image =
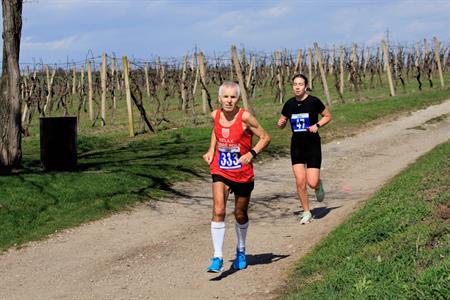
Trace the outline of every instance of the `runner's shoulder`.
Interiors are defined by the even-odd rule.
[[[323,102],[318,97],[311,95],[308,94],[308,96],[307,100],[313,102]]]
[[[212,118],[213,119],[215,119],[216,115],[219,110],[220,109],[216,109],[212,111],[210,115]]]

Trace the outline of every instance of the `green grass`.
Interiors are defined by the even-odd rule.
[[[200,115],[200,106],[197,107],[197,126],[193,127],[191,118],[182,114],[174,109],[177,102],[172,100],[167,116],[171,122],[161,124],[157,127],[160,131],[156,134],[141,134],[129,139],[128,135],[124,100],[120,100],[113,120],[107,118],[107,127],[99,127],[99,121],[94,128],[84,112],[81,117],[78,133],[78,169],[74,172],[43,172],[40,164],[39,135],[36,116],[30,131],[30,136],[23,139],[23,168],[11,175],[0,177],[0,251],[15,245],[19,246],[27,241],[36,240],[56,231],[100,218],[129,207],[134,204],[163,196],[175,192],[172,187],[174,182],[196,178],[208,173],[208,167],[200,157],[208,149],[212,123],[207,116]],[[324,142],[354,134],[371,124],[395,117],[401,114],[441,102],[450,94],[448,89],[434,89],[364,102],[352,102],[334,105],[330,108],[334,119],[331,124],[321,129]],[[260,121],[272,137],[272,145],[257,159],[268,159],[275,156],[288,154],[289,149],[290,131],[277,129],[275,125],[282,106],[274,101],[268,90],[260,90],[252,101]],[[135,128],[139,127],[138,115],[135,111]],[[212,98],[217,97],[213,91]],[[195,103],[201,104],[198,98]]]
[[[281,299],[448,299],[450,292],[450,232],[449,228],[450,208],[450,141],[437,147],[395,178],[372,198],[368,200],[363,208],[354,213],[346,223],[340,226],[315,247],[315,249],[297,264],[291,281],[291,291]]]
[[[174,182],[201,176],[201,172],[206,170],[200,154],[204,152],[210,136],[210,128],[201,128],[194,131],[186,130],[168,131],[148,139],[128,141],[114,136],[103,137],[83,136],[79,137],[77,172],[52,172],[44,173],[39,166],[39,150],[36,141],[25,141],[24,169],[14,175],[0,177],[0,249],[5,249],[13,245],[19,245],[27,241],[40,238],[62,228],[70,227],[91,220],[97,219],[137,202],[157,198],[172,190],[171,186]]]

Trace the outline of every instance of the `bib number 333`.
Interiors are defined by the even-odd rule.
[[[234,148],[219,148],[219,167],[226,170],[233,169],[237,169],[241,168],[241,163],[239,162],[240,154],[240,149],[241,148],[238,147]]]

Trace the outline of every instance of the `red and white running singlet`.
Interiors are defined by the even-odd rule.
[[[214,131],[217,143],[216,146],[214,158],[210,166],[211,175],[212,174],[220,175],[235,182],[246,183],[254,180],[253,164],[244,164],[239,162],[239,158],[243,155],[249,152],[252,148],[252,139],[253,133],[243,129],[242,120],[242,116],[245,110],[241,108],[238,113],[234,122],[230,127],[225,127],[220,124],[221,109],[217,110],[214,122]]]

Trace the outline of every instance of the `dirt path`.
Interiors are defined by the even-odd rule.
[[[386,182],[418,157],[437,145],[450,139],[450,101],[443,103],[369,130],[357,136],[330,143],[324,146],[323,178],[327,192],[325,203],[317,203],[312,195],[311,203],[315,220],[306,226],[299,225],[296,215],[300,212],[289,159],[284,158],[256,165],[257,180],[250,211],[251,220],[247,244],[249,266],[246,270],[235,272],[229,271],[235,248],[234,225],[231,213],[233,206],[230,201],[224,250],[226,271],[218,275],[205,272],[212,250],[210,238],[211,191],[209,181],[177,185],[180,196],[136,208],[132,212],[120,214],[53,235],[45,241],[33,243],[22,249],[9,251],[0,256],[0,299],[269,299],[283,288],[289,270],[297,259],[306,253],[359,206],[361,202],[374,193]],[[428,122],[437,116],[439,121]]]

